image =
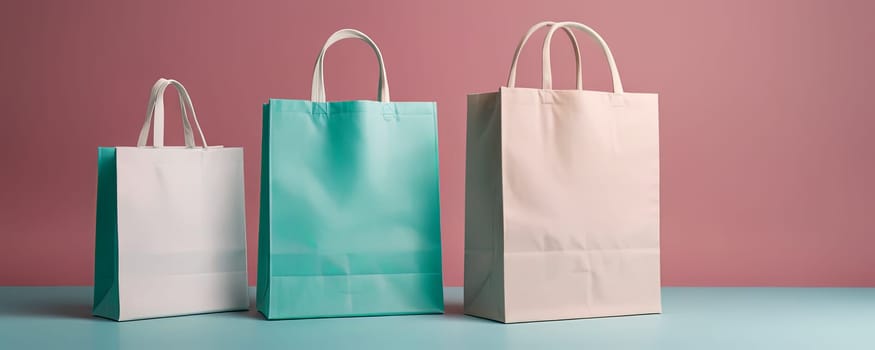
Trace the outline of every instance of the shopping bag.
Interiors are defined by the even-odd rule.
[[[508,84],[497,92],[469,95],[467,133],[464,307],[467,314],[507,323],[655,313],[660,313],[658,94],[625,92],[612,54],[604,40],[592,29],[580,23],[562,22],[550,27],[543,48],[543,85],[541,89],[515,87],[515,72],[511,72]],[[552,89],[550,46],[552,36],[559,28],[572,28],[584,31],[601,45],[610,66],[614,92]],[[519,49],[511,67],[516,67]]]
[[[390,102],[388,81],[382,55],[376,44],[366,34],[347,28],[334,33],[325,44],[315,64],[311,100],[271,99],[263,108],[263,135],[257,309],[268,319],[439,313],[443,310],[441,258],[436,107],[435,102]],[[336,42],[348,38],[360,39],[369,44],[377,56],[380,76],[377,101],[326,102],[323,78],[323,59],[327,49]]]
[[[160,79],[153,87],[146,118],[136,147],[101,147],[98,151],[98,180],[93,314],[118,321],[224,311],[248,309],[248,298],[244,212],[243,153],[242,148],[208,147],[187,91],[175,80]],[[186,147],[167,147],[163,146],[164,90],[171,85],[177,89],[181,106]],[[195,145],[193,130],[186,116],[190,114],[200,136],[201,148]],[[150,125],[154,118],[153,147],[146,146]]]

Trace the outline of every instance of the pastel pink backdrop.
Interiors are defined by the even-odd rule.
[[[133,145],[143,119],[149,87],[159,76],[179,79],[190,91],[210,143],[244,146],[250,271],[254,283],[258,225],[261,104],[269,98],[308,98],[313,63],[324,40],[335,30],[350,26],[370,34],[380,46],[386,59],[393,100],[437,100],[439,119],[445,283],[460,286],[463,272],[463,204],[466,93],[492,91],[504,84],[515,46],[529,25],[547,19],[582,21],[599,31],[613,48],[627,91],[660,92],[662,172],[662,270],[665,285],[875,286],[875,217],[872,213],[875,194],[875,121],[871,101],[875,97],[874,1],[694,1],[508,1],[504,0],[380,1],[52,1],[6,0],[0,6],[0,61],[2,124],[0,128],[0,285],[86,285],[92,282],[97,146]],[[328,97],[333,100],[375,98],[376,62],[366,44],[345,42],[331,49],[326,64]],[[585,62],[585,86],[603,90],[610,89],[607,64],[588,37],[580,34]],[[541,33],[522,55],[520,86],[539,85]],[[554,42],[559,87],[573,86],[573,59],[566,39]],[[173,116],[167,122],[168,142],[181,144],[180,122]]]

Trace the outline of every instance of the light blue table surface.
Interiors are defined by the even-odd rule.
[[[462,288],[446,288],[446,315],[432,315],[267,321],[254,311],[210,314],[126,322],[120,323],[90,316],[91,287],[0,287],[0,349],[54,349],[58,348],[107,349],[477,349],[835,349],[875,349],[875,289],[855,288],[663,288],[663,314],[507,325],[462,315]]]

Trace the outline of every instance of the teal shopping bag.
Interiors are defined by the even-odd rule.
[[[257,304],[257,309],[269,319],[443,313],[436,108],[435,102],[390,102],[386,75],[380,51],[370,38],[356,30],[340,30],[329,38],[317,60],[313,82],[312,101],[271,99],[263,108],[263,137]],[[327,48],[337,41],[356,37],[372,45],[380,64],[380,85],[378,101],[325,102],[322,68],[323,57]]]

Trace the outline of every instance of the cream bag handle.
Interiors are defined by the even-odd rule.
[[[311,93],[311,100],[314,102],[326,102],[324,82],[324,57],[327,50],[330,46],[339,41],[352,38],[359,39],[370,45],[377,57],[379,68],[379,81],[377,99],[382,102],[390,102],[389,88],[387,78],[383,57],[378,47],[374,41],[365,34],[355,29],[341,29],[330,36],[324,45],[317,59],[314,70]]]
[[[611,71],[614,93],[620,94],[624,93],[623,87],[617,67],[613,56],[605,40],[595,31],[589,27],[583,24],[575,22],[559,22],[552,26],[546,36],[543,46],[543,51],[542,55],[543,63],[542,89],[552,89],[552,82],[550,56],[550,45],[552,37],[556,30],[567,28],[577,29],[585,32],[598,42],[602,49],[608,61]]]
[[[554,25],[556,22],[549,21],[545,21],[536,24],[531,27],[524,36],[518,45],[511,66],[507,84],[509,88],[515,88],[517,67],[518,61],[523,48],[530,36],[543,27],[548,27]],[[583,89],[582,78],[582,62],[580,50],[578,42],[571,28],[563,28],[564,31],[568,36],[572,43],[575,55],[575,60],[577,68],[576,89],[581,90]]]
[[[195,125],[199,134],[203,147],[206,148],[207,144],[202,130],[196,117],[196,114],[190,97],[187,91],[182,84],[175,80],[161,78],[153,85],[147,107],[147,113],[145,121],[141,129],[138,140],[137,147],[145,147],[147,142],[150,127],[154,117],[153,143],[153,147],[160,148],[164,147],[164,111],[163,96],[165,91],[168,86],[173,85],[177,90],[180,103],[184,132],[185,144],[187,148],[194,148],[195,146],[193,131],[188,119],[188,112],[190,112]]]

